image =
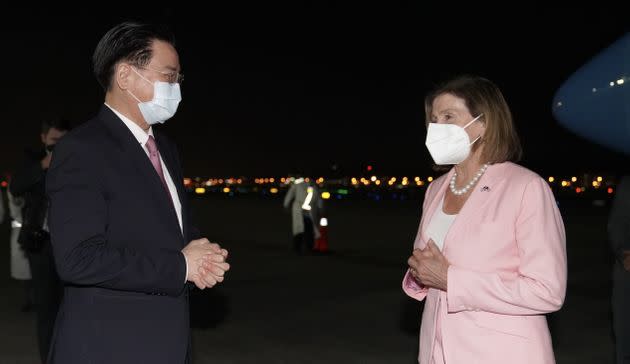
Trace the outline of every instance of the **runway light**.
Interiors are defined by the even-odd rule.
[[[573,177],[572,176],[571,181],[575,183],[577,181],[577,177]]]
[[[369,179],[373,182],[375,182],[377,179],[377,177],[375,176],[373,176]]]
[[[270,178],[269,181],[270,183],[274,183],[275,181],[275,179],[274,178]]]
[[[603,178],[600,176],[598,176],[597,179],[598,182],[602,182]]]
[[[427,179],[428,182],[432,182],[433,181],[433,177],[429,176]]]
[[[548,178],[549,183],[553,183],[555,180],[555,178],[551,176]]]
[[[321,195],[322,199],[326,200],[330,199],[331,195],[330,192],[325,191],[324,193],[323,191]]]
[[[277,194],[278,193],[278,189],[276,188],[271,188],[270,191],[270,193],[275,194]]]
[[[376,180],[375,183],[378,187],[381,183],[381,181],[380,180]]]
[[[206,189],[202,187],[199,187],[195,189],[195,193],[198,194],[204,194],[206,191]]]

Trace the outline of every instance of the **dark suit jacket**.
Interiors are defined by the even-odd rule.
[[[128,128],[107,106],[103,106],[96,117],[70,133],[57,145],[47,177],[47,190],[50,200],[50,220],[51,240],[57,268],[66,286],[49,357],[54,364],[88,363],[135,364],[139,363],[168,364],[184,363],[189,353],[190,335],[188,293],[185,283],[186,265],[181,249],[199,233],[191,226],[189,211],[178,154],[174,145],[162,135],[154,131],[160,153],[177,188],[182,207],[184,234],[180,228],[177,217],[167,194],[147,155]]]

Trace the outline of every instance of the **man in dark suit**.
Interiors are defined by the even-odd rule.
[[[172,35],[164,28],[128,22],[117,25],[105,34],[98,44],[93,57],[95,75],[106,92],[105,103],[94,118],[67,135],[56,148],[47,180],[47,190],[50,197],[50,229],[55,262],[65,286],[64,297],[57,320],[49,358],[54,364],[91,363],[130,363],[173,364],[190,362],[190,331],[187,280],[203,290],[221,282],[229,266],[226,262],[227,251],[203,238],[192,226],[178,153],[173,143],[151,126],[162,123],[174,115],[181,98],[179,87],[181,79],[179,60]]]
[[[55,320],[59,306],[62,290],[60,281],[54,265],[48,230],[48,200],[45,193],[45,180],[54,147],[70,128],[70,123],[66,120],[47,120],[42,123],[41,136],[41,141],[43,145],[39,148],[27,150],[23,164],[18,168],[14,174],[9,187],[11,194],[24,199],[24,206],[22,210],[23,221],[18,240],[19,245],[26,254],[29,263],[32,279],[34,300],[36,307],[37,342],[41,359],[44,363],[49,349]]]
[[[616,364],[630,364],[630,175],[623,177],[617,187],[609,217],[608,228],[609,240],[615,259],[613,278],[612,306],[613,314],[613,326],[616,342]]]

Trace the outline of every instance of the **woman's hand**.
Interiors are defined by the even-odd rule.
[[[408,260],[411,275],[419,282],[425,286],[442,290],[447,292],[447,275],[449,264],[444,256],[434,243],[431,238],[424,249],[415,249],[412,255]]]

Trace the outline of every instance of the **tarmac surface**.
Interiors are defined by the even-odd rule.
[[[401,280],[412,245],[421,213],[419,201],[334,201],[327,203],[330,253],[325,255],[299,256],[291,250],[290,217],[281,207],[281,199],[232,198],[212,196],[192,200],[196,223],[210,240],[217,241],[230,251],[231,270],[223,284],[214,289],[196,292],[191,301],[194,363],[261,363],[265,364],[356,363],[416,363],[419,322],[422,304],[407,297],[401,290]],[[613,363],[613,346],[610,317],[611,260],[606,239],[607,207],[598,207],[585,203],[565,207],[561,205],[566,228],[569,263],[569,280],[564,308],[548,316],[558,364]],[[0,286],[3,293],[0,302],[0,364],[37,364],[37,356],[34,314],[19,312],[22,296],[21,286],[9,277],[9,226],[6,221],[0,228],[5,244],[0,244]]]

